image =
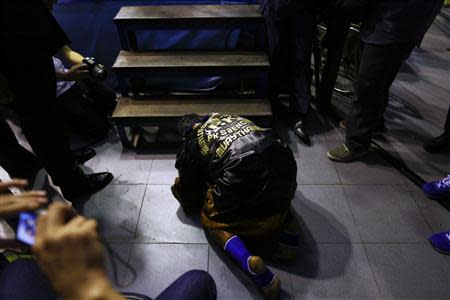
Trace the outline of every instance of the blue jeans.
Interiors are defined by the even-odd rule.
[[[217,296],[216,287],[214,280],[207,272],[199,270],[192,270],[187,272],[180,277],[162,292],[155,300],[215,300]],[[125,296],[135,296],[128,299],[151,300],[152,299],[142,295],[128,293],[124,293]]]
[[[58,297],[37,264],[35,260],[27,259],[22,259],[6,265],[0,270],[0,299],[15,300],[56,300]],[[216,286],[211,276],[205,271],[193,270],[184,274],[163,291],[155,300],[215,300],[217,295],[216,290]],[[142,296],[142,300],[150,298]]]
[[[29,299],[42,300],[53,300],[57,299],[57,295],[53,290],[50,284],[40,269],[35,260],[29,259],[21,259],[9,264],[5,264],[3,268],[0,271],[0,299],[15,300],[25,300]]]

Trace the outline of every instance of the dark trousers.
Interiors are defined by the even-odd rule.
[[[88,83],[82,84],[77,83],[57,98],[57,102],[58,108],[70,132],[78,133],[84,136],[89,136],[95,138],[102,138],[107,135],[110,125],[108,117],[115,107],[116,101],[116,96],[114,91],[101,83]]]
[[[328,18],[325,23],[327,28],[324,43],[324,47],[327,51],[325,62],[322,72],[318,94],[318,101],[322,106],[330,106],[335,85],[339,72],[344,50],[344,48],[349,31],[350,21],[333,16]]]
[[[56,300],[57,296],[53,290],[50,284],[40,269],[35,260],[27,259],[21,259],[9,264],[5,264],[3,268],[0,271],[0,299],[11,300]]]
[[[275,0],[269,0],[264,2],[262,6],[267,25],[269,48],[269,54],[271,66],[270,75],[270,91],[272,98],[276,98],[278,95],[282,86],[286,85],[290,95],[290,105],[293,112],[300,114],[306,114],[310,104],[311,93],[310,88],[312,80],[311,59],[313,35],[315,31],[315,14],[300,6],[297,1]]]
[[[53,290],[49,282],[40,269],[35,260],[27,259],[22,259],[9,264],[5,264],[0,270],[0,299],[15,300],[56,300],[57,296]],[[208,273],[204,271],[193,270],[186,273],[179,278],[163,291],[155,300],[215,300],[217,295],[216,288],[214,281]],[[149,299],[147,297],[142,296],[142,299]]]
[[[9,57],[0,61],[0,71],[8,80],[14,96],[14,106],[19,116],[22,129],[34,152],[55,183],[64,190],[73,184],[82,182],[85,178],[70,150],[69,141],[64,127],[64,123],[57,109],[56,102],[56,81],[52,57],[48,53],[37,51],[33,52],[33,58],[31,66],[26,58],[28,53],[21,53],[5,51],[1,57]]]
[[[356,93],[352,108],[348,118],[346,140],[347,145],[351,147],[368,147],[370,144],[374,128],[384,122],[384,113],[387,107],[389,96],[389,90],[402,64],[409,56],[414,47],[414,44],[400,44],[378,45],[362,43],[362,50],[358,78],[356,84]]]
[[[11,178],[22,178],[31,181],[36,174],[41,168],[41,166],[36,156],[20,145],[9,125],[0,114],[0,140],[1,144],[0,149],[0,166],[8,173]]]
[[[186,273],[180,277],[162,292],[155,300],[215,300],[217,297],[216,287],[215,283],[213,279],[207,272],[198,270],[193,270]]]

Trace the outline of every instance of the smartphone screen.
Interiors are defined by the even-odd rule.
[[[25,244],[30,246],[34,245],[35,241],[36,227],[37,218],[37,214],[32,212],[24,212],[19,215],[19,221],[16,236],[17,240]]]

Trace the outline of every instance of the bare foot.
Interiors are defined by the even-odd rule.
[[[278,300],[279,298],[280,293],[281,289],[281,280],[276,276],[271,285],[267,287],[262,289],[265,296],[267,300]]]
[[[281,282],[277,275],[270,285],[262,289],[266,299],[271,300],[277,300],[279,297],[280,292],[281,288]],[[261,257],[257,256],[251,256],[249,259],[249,266],[251,271],[257,275],[261,275],[265,272],[267,267]]]

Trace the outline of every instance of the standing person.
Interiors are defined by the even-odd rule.
[[[0,59],[0,72],[8,81],[13,95],[15,108],[19,116],[23,131],[35,153],[51,177],[54,183],[60,187],[66,197],[70,200],[84,194],[93,193],[101,189],[111,182],[113,178],[111,173],[100,173],[85,175],[70,150],[67,134],[62,126],[63,122],[56,107],[56,80],[52,57],[57,51],[70,42],[67,36],[59,26],[49,10],[54,1],[30,0],[0,0],[0,56],[4,59]]]
[[[409,56],[415,46],[419,45],[425,34],[443,5],[443,0],[380,0],[371,2],[368,11],[368,15],[364,21],[361,32],[362,48],[358,79],[356,85],[356,93],[351,112],[348,117],[346,139],[344,144],[328,152],[329,159],[339,162],[349,162],[357,160],[368,153],[373,131],[378,128],[384,127],[384,113],[387,106],[389,95],[389,90],[402,64]]]
[[[305,130],[305,119],[309,109],[311,100],[311,87],[312,77],[311,62],[313,35],[315,34],[317,2],[321,1],[300,0],[296,1],[284,0],[263,0],[261,3],[261,10],[266,20],[268,33],[269,49],[269,56],[271,65],[270,76],[270,96],[274,101],[278,96],[282,84],[287,85],[290,103],[290,121],[292,129],[299,139],[307,145],[311,144],[309,136]]]
[[[280,279],[267,268],[261,256],[288,260],[293,259],[298,240],[296,219],[290,213],[291,201],[295,195],[297,185],[296,178],[296,163],[291,150],[274,136],[271,130],[260,128],[249,120],[235,116],[214,114],[203,117],[193,114],[182,118],[178,127],[180,133],[183,137],[183,143],[178,153],[176,163],[179,174],[172,188],[173,194],[187,212],[200,213],[202,224],[215,241],[263,291],[268,299],[277,299],[281,284]],[[291,247],[285,247],[289,241]]]
[[[321,15],[326,27],[326,31],[323,43],[323,46],[326,50],[326,55],[321,76],[316,106],[321,111],[327,113],[331,113],[331,101],[342,60],[345,46],[350,29],[351,23],[359,23],[366,13],[368,0],[354,0],[352,1],[339,0],[335,1],[331,1]]]
[[[444,127],[444,132],[440,135],[430,140],[424,145],[424,149],[429,152],[432,153],[440,152],[446,149],[448,150],[450,147],[450,106],[449,108]]]

